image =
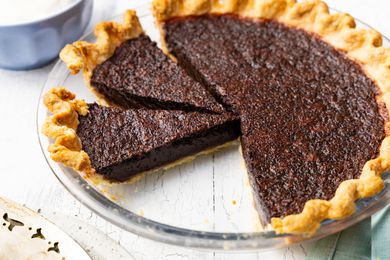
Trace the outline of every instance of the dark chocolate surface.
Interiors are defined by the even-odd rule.
[[[166,38],[169,49],[194,78],[200,80],[228,107],[240,114],[243,152],[252,185],[255,191],[258,207],[266,217],[278,217],[300,212],[307,200],[316,198],[325,199],[332,198],[336,189],[343,180],[359,177],[363,166],[366,161],[377,156],[379,147],[384,135],[384,124],[376,100],[377,88],[373,81],[367,77],[358,64],[348,59],[344,55],[313,35],[269,21],[253,21],[225,15],[226,16],[206,16],[175,19],[165,23]]]
[[[114,181],[124,181],[138,173],[156,168],[175,161],[179,159],[222,144],[235,139],[240,135],[239,120],[230,113],[216,114],[167,110],[134,109],[124,110],[117,108],[107,108],[91,103],[88,115],[80,117],[80,122],[77,133],[82,143],[83,149],[87,152],[96,171],[108,179]]]
[[[167,109],[193,111],[206,111],[220,113],[224,112],[223,108],[203,86],[188,76],[186,72],[167,57],[148,36],[142,36],[127,41],[117,48],[113,56],[95,68],[92,75],[91,84],[112,101],[126,108],[136,108]]]

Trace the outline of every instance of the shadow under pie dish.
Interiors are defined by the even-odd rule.
[[[313,42],[309,41],[308,45],[313,51],[313,46],[319,49],[315,50],[319,53],[328,52],[331,57],[329,62],[337,60],[337,68],[344,68],[340,74],[339,73],[338,77],[345,81],[338,82],[332,85],[332,82],[326,81],[322,77],[316,78],[317,76],[315,74],[322,73],[321,66],[325,66],[327,69],[333,67],[331,66],[327,67],[321,63],[317,66],[321,69],[316,69],[316,71],[312,72],[314,75],[311,75],[310,82],[305,82],[305,78],[302,74],[296,73],[297,77],[301,80],[300,85],[295,80],[291,85],[286,84],[287,81],[282,77],[281,73],[275,73],[272,70],[272,66],[276,64],[272,64],[272,59],[276,59],[278,58],[283,61],[278,63],[282,64],[288,68],[284,70],[284,72],[289,72],[287,71],[294,67],[288,67],[288,63],[283,63],[286,53],[279,53],[279,52],[275,54],[276,58],[275,57],[271,57],[267,59],[267,63],[261,63],[261,60],[256,60],[257,56],[255,54],[256,49],[247,51],[249,53],[242,53],[243,51],[239,49],[224,38],[225,45],[220,46],[224,46],[221,51],[224,51],[223,55],[218,57],[221,60],[219,64],[220,66],[217,68],[214,67],[213,70],[208,71],[202,70],[202,67],[196,63],[196,59],[191,59],[191,56],[186,53],[186,56],[179,52],[179,47],[171,52],[177,59],[179,65],[186,69],[188,73],[189,73],[196,79],[209,89],[210,93],[213,93],[214,95],[218,95],[222,93],[220,96],[216,96],[216,99],[225,103],[224,105],[239,115],[241,120],[242,143],[243,147],[244,156],[249,172],[249,176],[255,176],[256,171],[262,170],[262,175],[266,177],[267,175],[270,176],[269,174],[276,172],[285,183],[287,188],[294,189],[298,188],[301,189],[300,193],[308,192],[309,199],[313,199],[322,198],[324,201],[308,201],[313,203],[317,202],[322,206],[316,209],[324,209],[324,212],[317,213],[320,214],[319,218],[328,218],[324,215],[329,213],[327,207],[335,211],[335,206],[330,202],[324,199],[332,199],[320,196],[333,196],[335,192],[334,190],[338,187],[338,184],[345,180],[354,179],[353,184],[359,186],[359,191],[353,194],[355,196],[351,196],[347,202],[353,201],[358,198],[356,193],[364,192],[366,187],[367,188],[370,186],[365,183],[363,184],[355,180],[359,179],[360,173],[363,172],[362,177],[368,168],[368,170],[372,169],[374,170],[370,173],[374,173],[380,179],[370,178],[373,176],[367,176],[366,180],[370,179],[372,185],[371,186],[375,188],[376,186],[376,191],[373,190],[369,191],[373,194],[381,189],[381,183],[380,174],[383,170],[387,168],[387,163],[385,155],[386,150],[384,145],[381,146],[381,151],[379,151],[380,142],[385,138],[385,134],[384,127],[386,120],[386,113],[384,113],[384,117],[380,115],[380,110],[381,112],[385,111],[385,106],[380,102],[376,103],[375,96],[382,97],[382,101],[386,101],[385,96],[384,90],[382,94],[379,90],[378,93],[376,87],[377,85],[381,90],[381,86],[376,79],[369,74],[365,68],[362,69],[360,65],[351,61],[351,58],[344,53],[339,50],[334,48],[326,49],[326,47],[329,47],[327,42],[321,40],[321,38],[314,38],[316,36],[310,35],[314,39]],[[286,153],[291,155],[290,157],[298,163],[302,163],[305,168],[310,170],[311,167],[315,169],[315,170],[320,169],[320,170],[324,169],[326,170],[330,168],[331,169],[335,168],[334,172],[329,171],[332,178],[336,179],[338,183],[334,183],[331,185],[326,183],[326,179],[324,176],[315,176],[315,173],[309,172],[312,176],[307,177],[307,183],[308,181],[310,185],[310,181],[315,183],[319,182],[319,184],[315,187],[319,186],[319,194],[310,194],[310,187],[307,191],[305,187],[294,187],[294,183],[292,184],[288,183],[289,179],[294,179],[298,176],[294,176],[294,172],[289,172],[284,175],[283,170],[287,167],[283,165],[284,161],[281,162],[277,160],[279,156],[285,155],[283,152],[282,155],[273,154],[271,149],[267,155],[269,154],[268,158],[270,162],[270,165],[265,165],[269,168],[266,168],[261,162],[265,160],[262,156],[264,153],[264,149],[267,149],[266,143],[273,145],[278,148],[285,148],[285,149],[281,151],[286,151]],[[362,156],[356,153],[356,150],[348,153],[347,149],[338,153],[337,146],[336,148],[332,146],[331,138],[335,138],[337,141],[345,139],[349,139],[358,140],[363,134],[366,134],[370,137],[364,137],[360,139],[368,139],[365,144],[370,144],[368,145],[363,145],[357,141],[357,147],[368,147],[373,150],[369,151],[363,151],[363,159],[354,157],[353,156]],[[277,194],[272,197],[272,195],[268,195],[271,199],[267,199],[266,195],[264,195],[260,192],[264,192],[264,190],[260,190],[259,194],[254,194],[256,198],[256,196],[260,197],[260,202],[267,202],[272,201],[272,199],[277,200],[272,203],[281,205],[278,207],[280,208],[288,210],[289,206],[291,210],[290,204],[294,204],[285,201],[281,198],[278,202],[278,198],[283,196]],[[344,159],[346,162],[344,167],[348,169],[351,164],[346,157],[350,157],[351,156],[357,161],[362,160],[361,164],[353,167],[360,168],[354,173],[348,172],[346,177],[343,173],[339,173],[336,171],[340,171],[340,164],[343,165],[343,163],[337,163]],[[353,131],[353,127],[348,128],[347,126],[343,128],[343,122],[342,118],[346,119],[344,121],[348,122],[352,121],[352,126],[356,126],[360,123],[352,120],[355,117],[359,119],[359,117],[366,119],[370,122],[370,126],[367,124],[363,124],[363,131],[358,131],[354,135]],[[338,84],[342,85],[346,85],[349,87],[354,86],[353,91],[348,92],[348,91],[342,88],[336,94],[333,100],[327,100],[329,95],[321,95],[323,90],[327,94],[333,94],[332,89],[333,85],[337,85]],[[284,145],[283,147],[283,142],[288,142],[289,139],[285,140],[285,131],[292,131],[296,135],[291,137],[292,139],[296,138],[298,141],[292,144],[293,149],[289,152]],[[322,151],[329,150],[334,148],[333,153],[336,151],[335,153],[339,155],[343,155],[345,157],[341,158],[324,157],[329,160],[325,162],[329,165],[329,167],[321,165],[323,158],[326,154],[320,152]],[[310,216],[309,220],[313,222],[312,227],[306,223],[301,225],[305,225],[306,230],[301,232],[299,231],[295,233],[309,233],[318,226],[319,221],[316,216]],[[319,115],[324,115],[324,121],[314,119],[309,117],[305,117],[305,113],[299,114],[300,110],[299,109],[301,106],[305,110],[310,111],[310,113],[316,113],[316,118]],[[267,31],[272,32],[272,30],[280,30],[276,33],[271,33],[271,38],[272,34],[280,35],[282,33],[287,34],[290,32],[279,32],[284,29],[293,30],[292,28],[285,28],[275,22],[275,26],[274,24],[268,25],[270,26],[278,27],[282,28],[266,28]],[[350,108],[343,106],[345,102],[345,96],[352,100],[361,99],[361,95],[367,99],[360,102],[363,103],[351,104]],[[207,28],[213,30],[212,26],[219,26],[217,30],[212,31],[214,32],[218,32],[222,30],[224,26],[217,25],[213,25],[211,20],[215,17],[208,16],[203,22],[207,23]],[[356,72],[355,74],[364,75],[352,80],[353,84],[344,80],[348,76],[339,75],[344,74],[349,71]],[[257,71],[263,69],[262,66],[269,70],[270,74],[274,74],[268,78],[263,75],[263,77],[250,77],[250,75],[260,75],[261,71]],[[276,210],[267,205],[261,205],[259,202],[260,206],[258,205],[261,210],[260,213],[265,215],[269,215],[269,211]],[[274,125],[279,126],[283,126],[283,132],[277,131],[276,132],[277,128],[273,128],[271,132],[267,132],[263,128],[266,128],[260,124],[263,123],[269,127],[273,127]],[[315,88],[313,91],[317,91],[314,96],[313,93],[309,93],[309,96],[304,96],[304,94],[307,94],[306,91],[303,93],[298,92],[301,88],[295,87],[297,88],[291,88],[295,85],[299,85],[297,86],[302,85],[302,90],[313,90],[309,87]],[[203,26],[200,18],[206,18],[202,15],[198,17],[191,16],[191,20],[195,21],[197,23],[194,25],[189,25],[195,27],[195,32],[196,32],[198,24],[202,24],[200,25]],[[333,111],[337,111],[336,116],[340,117],[339,121],[335,120],[337,121],[332,125],[331,123],[329,126],[329,119],[331,116]],[[268,108],[269,107],[272,99],[272,106],[274,102],[277,109],[273,109],[276,111],[268,110],[259,105],[264,104],[264,102],[268,102]],[[293,101],[297,100],[302,101],[301,103],[297,102],[288,102],[288,99],[284,99],[278,100],[281,98],[286,98],[280,93],[284,93],[285,96],[291,95],[297,97]],[[289,109],[295,112],[300,121],[302,119],[301,123],[295,121],[291,121],[295,118],[286,117],[290,115],[288,113]],[[356,109],[356,114],[360,116],[352,115],[352,119],[348,118],[349,114],[349,111],[355,111],[355,108],[361,108],[362,106],[365,107],[368,112],[366,114],[363,110]],[[319,146],[321,147],[317,149],[315,141],[323,137],[325,141],[319,144],[325,143],[325,146],[326,149],[320,149],[324,146]],[[274,90],[278,90],[280,91],[272,92],[270,91],[266,92],[267,80],[271,81],[274,85],[272,86]],[[281,123],[277,120],[280,116],[284,116],[284,121],[289,122],[294,122],[294,124],[277,125],[276,123]],[[298,38],[303,38],[304,43],[307,32],[303,31],[295,30],[297,31],[293,31],[296,35],[301,36]],[[327,104],[339,105],[339,108],[329,111],[326,109],[330,106],[326,106],[320,102]],[[375,164],[371,162],[369,167],[363,167],[365,162],[375,158],[375,157],[379,157],[380,159],[376,159]],[[245,98],[250,100],[252,102],[245,102],[247,103],[242,105],[239,103],[244,103],[240,99],[238,94],[242,94]],[[240,54],[244,57],[241,59],[237,59],[233,58],[229,61],[229,55],[237,55]],[[323,126],[326,126],[326,135],[317,134],[318,129],[322,130]],[[297,124],[300,126],[304,125],[308,128],[300,132],[296,132],[303,127],[298,128],[294,128]],[[180,36],[184,36],[178,40],[179,44],[181,39],[186,40],[185,33],[181,32],[180,31]],[[232,19],[237,19],[231,23],[236,23],[236,20],[241,23],[241,19],[236,16],[232,16]],[[300,198],[296,196],[297,205],[300,203],[300,199],[304,200],[306,198],[303,196]],[[353,204],[349,203],[345,209],[353,210]],[[181,22],[186,19],[181,18],[165,22],[168,23],[174,21],[179,21]],[[218,18],[229,19],[231,18],[226,15],[222,15],[220,14]],[[325,85],[324,89],[317,86],[317,89],[315,89],[316,85],[321,85],[317,83],[319,82]],[[165,29],[166,40],[170,37],[168,33],[169,29]],[[254,85],[258,87],[263,91],[261,92],[257,91],[256,88],[250,88]],[[301,153],[301,157],[299,157],[294,154],[295,151],[299,151]],[[212,64],[212,56],[207,57],[209,64]],[[222,80],[229,80],[229,84],[223,85]],[[256,20],[256,23],[253,23],[255,27],[259,24],[263,22]],[[210,39],[213,41],[217,41],[217,39],[212,38],[207,38],[209,39],[204,42],[210,42]],[[299,64],[303,69],[301,70],[305,71],[305,64]],[[256,178],[254,182],[252,179],[252,184],[255,183],[255,184],[260,183]],[[313,149],[306,143],[314,143]],[[282,48],[292,48],[288,46],[286,46],[276,46]],[[297,103],[297,107],[291,106],[291,103]],[[278,185],[282,185],[281,183],[277,183],[272,187],[278,187]],[[220,55],[220,52],[216,52],[219,50],[214,50],[216,55]],[[244,71],[248,73],[234,73],[238,71]],[[293,90],[297,92],[291,93],[285,90]],[[301,209],[295,209],[295,213],[299,213]],[[277,44],[271,41],[272,44],[270,46],[272,47]],[[214,44],[209,44],[208,48],[212,48]],[[226,62],[227,66],[223,68],[223,62]],[[282,86],[278,86],[279,82],[277,81],[283,82]],[[286,164],[291,166],[291,162],[287,161]],[[191,46],[190,42],[186,42],[187,46]],[[228,87],[230,86],[234,86],[235,87],[229,90]],[[374,140],[373,136],[377,136],[377,141]],[[330,218],[339,218],[337,217],[330,217],[336,215],[330,215],[329,219]],[[326,186],[329,190],[327,195],[326,192]],[[321,57],[314,57],[319,60],[321,60]],[[275,118],[276,122],[272,121],[268,121]],[[188,51],[187,48],[183,48],[184,51]],[[231,83],[235,81],[239,83],[233,84]],[[347,211],[348,214],[352,213],[352,211]],[[310,60],[314,58],[309,55]],[[292,77],[288,79],[297,80]],[[235,48],[229,49],[232,45]],[[246,63],[250,63],[250,66],[247,66]],[[274,189],[275,192],[280,192],[276,189]],[[169,42],[168,42],[167,46],[170,48]],[[294,56],[290,58],[294,61]],[[317,102],[309,103],[313,100]],[[267,187],[263,182],[263,187]],[[333,185],[333,189],[328,187]],[[348,184],[346,188],[351,188]],[[359,196],[363,197],[369,194],[365,193],[367,194],[363,196],[359,195]],[[274,217],[274,216],[271,215],[267,218]],[[291,232],[285,230],[282,232]],[[171,45],[176,44],[174,41]],[[266,51],[264,46],[262,49]],[[224,56],[228,56],[225,60]],[[291,148],[288,144],[287,148]],[[284,158],[288,158],[287,154]],[[357,169],[353,169],[350,171],[354,171]],[[299,206],[303,208],[303,204]],[[275,88],[276,87],[280,88],[280,90]],[[279,113],[284,112],[284,115]],[[369,132],[369,133],[364,133],[364,131]],[[309,146],[310,149],[305,149]],[[256,192],[257,193],[256,187],[254,187]],[[336,192],[335,199],[338,193]],[[193,48],[188,47],[189,50]],[[283,71],[283,68],[278,68],[280,69]],[[371,153],[369,152],[373,153],[370,155],[366,155]],[[270,169],[266,171],[263,169]],[[242,26],[240,23],[238,26]],[[202,37],[206,37],[203,34]],[[196,47],[202,47],[201,45]],[[205,52],[199,52],[200,54]],[[234,62],[232,61],[236,61],[236,65]],[[335,65],[334,63],[329,65]],[[207,84],[211,82],[213,84]],[[263,95],[264,92],[267,95]],[[370,104],[370,100],[373,101]],[[374,117],[370,117],[371,114]],[[346,135],[349,138],[345,138]],[[314,140],[314,142],[311,138],[314,138]],[[283,139],[280,141],[277,139]],[[262,139],[262,142],[258,141]],[[254,156],[254,159],[250,158]],[[285,215],[279,215],[282,217]],[[234,95],[232,94],[235,90]],[[264,199],[261,200],[262,196]],[[283,220],[290,218],[288,217]],[[303,36],[299,34],[300,32]],[[217,38],[223,36],[218,36]],[[286,77],[289,76],[288,73]],[[299,149],[297,150],[292,150],[294,149]],[[320,178],[325,178],[324,180]],[[292,215],[288,213],[287,215]],[[302,216],[301,214],[297,216]],[[218,79],[219,74],[220,78]],[[364,123],[364,120],[361,121]],[[380,165],[377,163],[380,162]],[[251,22],[250,20],[247,22]],[[254,30],[255,28],[251,28]],[[350,73],[353,77],[352,73]],[[361,92],[361,88],[363,91]],[[303,177],[309,176],[307,175]],[[372,78],[373,80],[369,79]],[[268,113],[261,113],[266,112]],[[370,120],[375,119],[372,121]],[[279,57],[276,56],[279,55]],[[249,62],[252,61],[252,63]],[[327,74],[324,75],[327,76]],[[323,192],[323,194],[320,193]],[[329,203],[329,205],[326,204]],[[370,132],[369,131],[374,131]]]

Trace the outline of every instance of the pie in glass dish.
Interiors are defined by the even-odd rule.
[[[376,31],[356,28],[354,19],[347,14],[330,14],[327,5],[320,1],[264,0],[245,1],[179,0],[154,0],[152,10],[161,33],[163,53],[143,32],[134,11],[127,11],[123,24],[106,22],[96,26],[96,43],[77,42],[65,47],[60,56],[74,74],[83,69],[87,84],[96,95],[100,105],[88,105],[73,97],[58,98],[67,105],[72,122],[52,118],[61,114],[50,108],[51,101],[46,104],[54,114],[48,122],[50,126],[70,128],[77,145],[73,147],[71,143],[60,143],[67,149],[78,154],[78,160],[63,160],[61,153],[52,153],[52,158],[80,171],[112,178],[97,161],[103,157],[94,155],[92,151],[105,147],[101,154],[116,154],[123,160],[129,160],[125,134],[138,129],[160,133],[164,127],[154,128],[163,116],[174,126],[167,132],[168,142],[175,142],[182,137],[174,131],[193,133],[201,129],[202,134],[221,125],[218,135],[226,135],[218,141],[188,153],[177,154],[173,161],[228,143],[240,136],[242,151],[257,210],[264,221],[271,224],[276,233],[313,235],[324,219],[341,219],[355,212],[355,200],[375,195],[385,187],[381,176],[390,166],[390,152],[388,132],[388,115],[390,79],[390,50],[382,46],[382,37]],[[118,172],[124,173],[118,181],[123,181],[147,169],[125,165]],[[114,116],[117,123],[108,125],[99,119],[85,120],[99,113],[105,114],[104,119],[109,121],[110,113],[122,114]],[[139,135],[138,140],[131,142],[137,151],[150,141],[148,137]],[[142,113],[157,119],[139,128]],[[113,133],[117,141],[106,144],[105,133]],[[151,145],[140,157],[159,148]],[[51,136],[58,141],[61,137],[56,130]],[[163,167],[167,162],[160,162],[149,168]],[[84,144],[83,138],[93,138],[89,144]],[[89,129],[86,134],[81,134],[79,129]],[[187,146],[196,146],[195,142],[189,142]],[[175,121],[179,116],[183,119],[179,123]],[[187,119],[195,125],[186,125]]]

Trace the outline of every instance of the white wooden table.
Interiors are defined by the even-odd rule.
[[[0,134],[0,171],[2,178],[0,182],[0,195],[4,196],[24,204],[32,209],[48,213],[57,212],[76,217],[93,225],[122,245],[137,259],[235,259],[243,257],[247,259],[303,259],[310,247],[310,243],[306,243],[289,248],[265,252],[254,252],[242,254],[233,254],[190,250],[154,242],[124,231],[116,227],[97,216],[74,199],[55,178],[46,164],[39,146],[36,131],[35,116],[39,93],[53,64],[40,69],[16,72],[0,70],[0,109],[1,113]],[[329,0],[329,5],[339,10],[348,12],[357,18],[367,23],[384,34],[390,36],[390,2],[385,0],[378,0],[374,1],[364,0],[345,1]],[[88,30],[91,30],[93,24],[99,21],[107,19],[121,13],[126,9],[138,6],[149,1],[113,0],[95,0],[94,14]]]

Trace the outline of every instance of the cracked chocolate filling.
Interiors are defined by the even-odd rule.
[[[265,218],[278,217],[301,212],[306,201],[313,199],[331,199],[340,183],[345,180],[359,177],[365,162],[377,156],[380,144],[384,137],[384,123],[380,107],[376,101],[378,88],[373,81],[366,76],[359,65],[317,37],[301,30],[290,28],[273,21],[243,19],[228,15],[220,16],[204,16],[173,19],[165,23],[166,40],[169,51],[177,57],[179,62],[193,77],[202,82],[216,98],[240,115],[243,153],[259,211]]]
[[[107,179],[113,181],[126,181],[135,175],[173,162],[177,160],[226,143],[235,140],[240,134],[239,120],[230,113],[216,114],[167,110],[131,109],[125,110],[118,108],[109,108],[100,106],[92,103],[89,107],[89,113],[85,116],[79,116],[80,123],[77,130],[77,134],[81,141],[83,149],[90,157],[92,165],[96,171]]]
[[[191,111],[206,112],[223,113],[225,110],[201,84],[193,80],[183,69],[178,66],[165,55],[148,36],[144,35],[137,38],[129,40],[121,44],[115,51],[114,55],[95,68],[91,80],[91,84],[100,92],[115,103],[125,108],[139,108],[162,109]]]

